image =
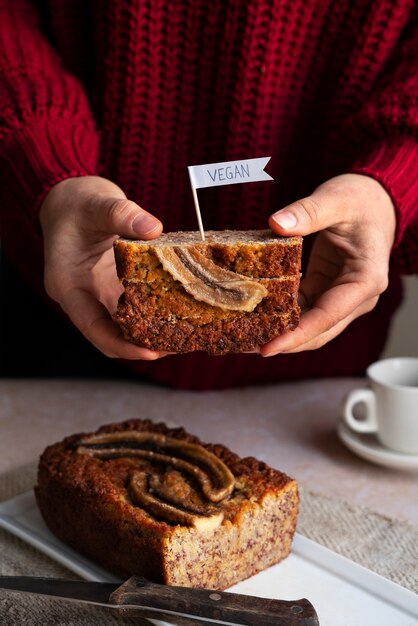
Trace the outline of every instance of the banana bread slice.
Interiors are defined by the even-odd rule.
[[[125,289],[120,299],[114,318],[120,326],[126,339],[134,343],[154,350],[183,353],[202,349],[210,354],[224,354],[251,350],[297,325],[300,311],[297,302],[300,272],[302,241],[300,237],[277,237],[269,230],[247,231],[208,231],[204,243],[197,232],[167,233],[152,241],[115,240],[114,247],[117,271]]]
[[[205,444],[181,428],[173,428],[146,420],[131,420],[102,427],[96,433],[73,435],[47,448],[40,458],[36,496],[40,510],[49,529],[64,542],[122,577],[138,574],[157,582],[173,585],[224,589],[278,562],[289,554],[295,529],[298,507],[298,494],[296,482],[284,474],[251,457],[241,458],[222,445]]]

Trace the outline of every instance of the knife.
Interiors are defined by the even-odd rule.
[[[143,577],[133,576],[121,585],[109,583],[64,580],[48,578],[17,576],[0,576],[0,588],[16,591],[55,597],[63,600],[83,602],[88,604],[109,607],[129,616],[133,614],[155,619],[174,620],[183,624],[218,624],[230,626],[320,626],[315,609],[307,599],[292,601],[277,600],[206,589],[197,589],[182,587],[175,587],[152,583]]]

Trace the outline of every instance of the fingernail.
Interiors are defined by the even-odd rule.
[[[137,216],[132,223],[132,227],[135,232],[140,235],[145,235],[155,230],[159,226],[159,222],[156,218],[146,213],[144,213]]]
[[[284,211],[286,212],[279,212],[273,215],[272,218],[279,226],[286,230],[290,230],[296,227],[297,222],[296,218],[293,213]]]

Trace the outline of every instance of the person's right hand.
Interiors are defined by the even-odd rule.
[[[87,176],[67,179],[55,185],[47,194],[40,209],[40,222],[44,237],[45,261],[45,287],[49,296],[58,302],[74,324],[88,340],[106,355],[113,358],[153,360],[165,355],[132,344],[124,340],[117,324],[112,321],[111,314],[116,310],[117,300],[123,290],[116,274],[112,242],[119,236],[137,239],[153,239],[162,233],[162,225],[159,220],[128,199],[120,188],[109,180],[99,177]]]

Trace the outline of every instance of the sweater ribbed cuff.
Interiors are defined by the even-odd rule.
[[[0,141],[0,186],[4,211],[24,211],[29,219],[38,226],[38,209],[44,197],[53,185],[69,177],[97,174],[98,146],[98,137],[92,125],[79,122],[72,123],[67,120],[53,120],[37,119],[31,124],[15,130]]]
[[[383,141],[363,158],[357,161],[351,169],[352,173],[364,174],[372,177],[382,184],[393,200],[397,216],[397,230],[394,245],[394,250],[399,246],[409,225],[418,220],[418,143],[415,139],[407,137],[400,137],[386,141]]]
[[[0,234],[2,241],[2,249],[14,267],[38,293],[44,295],[43,282],[43,246],[42,233],[38,217],[39,208],[45,196],[53,185],[68,177],[95,174],[98,149],[98,139],[93,127],[82,122],[72,123],[68,120],[55,120],[35,119],[32,123],[11,131],[0,139]]]

